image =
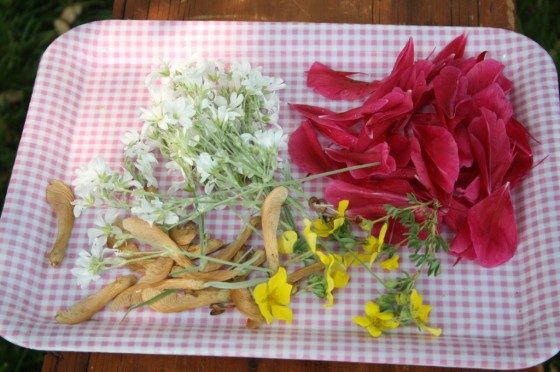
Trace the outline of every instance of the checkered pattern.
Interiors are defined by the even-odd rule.
[[[560,120],[557,77],[553,63],[544,50],[521,35],[499,29],[278,23],[176,22],[109,21],[84,25],[60,37],[51,45],[42,58],[0,225],[0,331],[2,336],[18,344],[36,349],[55,350],[264,357],[507,369],[527,367],[543,361],[558,351],[560,343],[560,230],[558,224],[560,212]],[[469,33],[468,55],[484,50],[507,65],[506,74],[516,85],[512,97],[517,116],[539,142],[533,142],[536,162],[544,158],[514,195],[520,237],[517,255],[505,265],[488,271],[465,261],[453,268],[453,258],[443,256],[444,274],[433,280],[422,280],[418,286],[426,302],[433,305],[432,324],[443,328],[443,336],[434,339],[411,328],[398,329],[392,335],[375,341],[351,323],[351,317],[361,313],[365,301],[375,297],[378,289],[367,275],[354,268],[350,287],[335,294],[336,305],[326,310],[318,300],[306,295],[296,296],[293,306],[295,318],[293,325],[274,324],[253,332],[244,328],[244,319],[234,311],[212,318],[205,309],[178,314],[159,314],[140,308],[120,324],[122,314],[104,310],[91,321],[75,326],[56,325],[53,318],[57,308],[66,307],[95,289],[80,290],[70,273],[79,248],[87,247],[86,231],[94,216],[88,212],[76,222],[66,260],[59,269],[49,267],[45,256],[55,238],[56,222],[43,196],[48,181],[54,177],[70,182],[75,168],[100,154],[115,168],[121,163],[120,135],[127,129],[139,127],[138,110],[149,101],[143,78],[160,59],[183,59],[194,53],[227,61],[246,58],[269,74],[284,78],[288,86],[282,93],[281,123],[291,132],[300,118],[288,109],[286,102],[307,103],[344,109],[344,103],[328,103],[305,87],[305,72],[314,61],[320,61],[337,69],[361,71],[379,79],[388,73],[396,56],[409,37],[414,37],[417,57],[427,55],[462,32]],[[230,215],[215,215],[210,224],[225,240],[233,237],[240,223]],[[320,193],[320,182],[306,187],[311,192]]]

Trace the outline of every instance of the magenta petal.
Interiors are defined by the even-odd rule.
[[[366,218],[374,218],[386,215],[386,212],[383,206],[386,204],[391,204],[395,206],[403,206],[408,203],[406,194],[413,191],[410,185],[405,180],[389,180],[372,183],[363,183],[363,185],[358,185],[352,184],[338,180],[333,180],[328,183],[324,194],[327,201],[332,204],[337,205],[340,200],[349,200],[349,210],[352,215],[359,215]]]
[[[374,162],[378,162],[379,165],[369,168],[365,168],[351,171],[350,174],[357,179],[362,179],[377,174],[385,174],[390,173],[396,170],[395,160],[389,155],[389,146],[385,143],[380,143],[362,152],[356,152],[339,149],[326,149],[325,151],[328,157],[335,161],[344,163],[348,166],[352,166]]]
[[[485,267],[495,267],[509,260],[514,254],[516,250],[517,240],[517,231],[509,184],[506,184],[484,199],[475,205],[469,210],[467,218],[473,247],[476,254],[476,262]]]
[[[503,120],[504,122],[508,122],[512,116],[513,112],[512,104],[498,83],[494,83],[472,96],[472,102],[475,107],[486,108],[497,114],[498,118]]]
[[[465,33],[460,35],[446,45],[441,51],[434,59],[434,63],[442,61],[450,57],[457,59],[461,58],[463,56],[467,41],[467,37]]]
[[[288,143],[288,152],[292,162],[294,163],[304,171],[311,173],[319,173],[342,167],[326,157],[311,124],[307,120],[302,123],[298,129],[291,134]]]
[[[334,124],[338,125],[342,127],[349,127],[355,124],[356,117],[351,120],[337,120],[335,124],[333,120],[327,120],[328,116],[332,115],[336,115],[336,113],[328,109],[310,105],[298,104],[289,104],[290,108],[294,109],[300,113],[305,117],[315,122],[323,122],[329,124]]]
[[[512,156],[510,150],[510,143],[504,123],[501,119],[497,119],[496,114],[484,108],[481,108],[481,116],[473,120],[469,126],[468,130],[470,135],[471,146],[473,155],[476,160],[480,170],[482,185],[482,190],[486,192],[486,195],[491,194],[494,190],[502,185],[504,177],[512,162]]]
[[[468,93],[472,95],[477,93],[490,85],[496,81],[503,71],[504,65],[497,61],[492,59],[488,59],[475,64],[466,74],[468,81]]]
[[[423,125],[416,125],[414,128],[414,133],[420,144],[422,149],[422,153],[431,181],[447,193],[451,193],[459,174],[459,160],[457,144],[449,131],[443,127]]]
[[[318,93],[329,99],[338,100],[354,100],[359,99],[371,93],[376,87],[376,82],[370,83],[351,79],[347,76],[354,74],[353,72],[336,71],[316,61],[308,71],[307,80],[307,85]]]
[[[433,80],[433,86],[436,103],[439,108],[442,109],[447,118],[454,118],[457,106],[470,98],[466,95],[468,84],[467,79],[459,68],[449,66],[445,66]]]
[[[397,167],[401,168],[407,166],[410,161],[410,140],[403,135],[398,133],[388,137],[387,140],[390,150],[390,154],[395,160]]]
[[[511,183],[512,187],[518,184],[529,172],[533,165],[533,156],[531,147],[529,141],[529,133],[523,125],[513,118],[507,123],[506,128],[507,134],[510,140],[511,150],[513,157],[512,162],[504,178],[504,180]]]
[[[464,223],[459,230],[457,234],[453,240],[450,246],[450,253],[456,256],[467,259],[472,260],[476,260],[476,253],[474,250],[469,227],[468,223]]]

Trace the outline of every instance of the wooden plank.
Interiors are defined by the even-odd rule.
[[[347,0],[343,1],[337,0],[278,1],[262,0],[245,1],[241,0],[221,1],[191,0],[189,19],[206,20],[210,19],[233,20],[276,21],[328,22],[339,23],[371,23],[372,15],[372,0]]]
[[[515,22],[516,17],[514,0],[479,0],[479,11],[480,17],[478,26],[498,27],[513,30],[515,29]]]
[[[45,356],[43,361],[42,372],[72,371],[87,371],[89,364],[90,353],[76,353],[72,352],[56,353],[48,352]]]
[[[142,20],[144,19],[148,19],[148,14],[150,6],[150,0],[126,0],[126,2],[123,19],[138,19]],[[158,7],[159,0],[153,0],[153,6]]]
[[[125,7],[127,2],[126,0],[115,0],[113,6],[113,18],[116,19],[122,19],[124,16]]]

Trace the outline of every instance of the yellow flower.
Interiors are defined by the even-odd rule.
[[[285,268],[280,267],[275,275],[270,278],[267,283],[261,283],[256,286],[253,291],[253,296],[258,306],[260,311],[267,323],[271,323],[274,318],[292,323],[292,310],[288,306],[290,302],[292,287],[293,286],[287,283],[287,274]]]
[[[349,201],[347,200],[341,200],[338,205],[337,216],[333,220],[327,221],[321,218],[314,221],[314,227],[316,232],[319,237],[327,237],[340,228],[344,224],[345,220],[345,214],[347,207],[348,209]]]
[[[282,233],[282,234],[278,239],[278,245],[279,253],[284,254],[289,254],[293,253],[293,248],[298,238],[297,233],[293,231],[286,231]]]
[[[343,288],[348,284],[349,276],[346,270],[342,257],[336,254],[324,253],[317,250],[316,254],[325,266],[324,276],[327,284],[326,293],[327,302],[325,305],[328,307],[332,306],[334,302],[332,291],[337,288]]]
[[[399,322],[394,319],[394,314],[389,311],[380,312],[380,308],[375,302],[370,301],[365,304],[365,316],[357,316],[352,319],[352,322],[366,329],[372,337],[378,337],[382,335],[383,331],[396,328],[399,326]]]
[[[317,234],[311,230],[311,221],[308,219],[304,219],[304,232],[303,230],[304,237],[309,247],[311,252],[315,253],[316,249]]]
[[[435,336],[439,336],[442,332],[441,328],[431,327],[427,325],[430,311],[433,308],[429,305],[424,305],[422,296],[418,293],[416,289],[412,289],[410,297],[410,310],[412,318],[415,320],[418,326],[421,330],[426,331],[430,333]]]
[[[393,255],[392,257],[381,262],[380,261],[380,266],[385,269],[389,271],[396,270],[399,266],[399,260],[400,256],[398,255]]]
[[[384,223],[381,228],[378,237],[372,236],[368,237],[367,243],[363,245],[364,250],[366,254],[367,254],[369,258],[368,262],[370,268],[377,257],[384,243],[386,233],[388,228],[388,224]]]

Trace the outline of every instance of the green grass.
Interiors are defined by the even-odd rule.
[[[39,60],[42,53],[57,35],[53,25],[54,20],[59,17],[65,7],[75,2],[70,0],[0,0],[0,210],[3,204],[4,197],[29,102]],[[558,67],[560,63],[560,23],[557,18],[560,13],[560,0],[517,0],[517,5],[519,20],[519,31],[540,43],[551,55]],[[40,370],[44,353],[22,348],[0,339],[0,372],[25,371]],[[85,0],[80,2],[83,6],[83,10],[73,26],[94,20],[107,19],[111,17],[112,0]],[[545,364],[546,369],[553,365],[560,368],[560,358],[556,358]]]

